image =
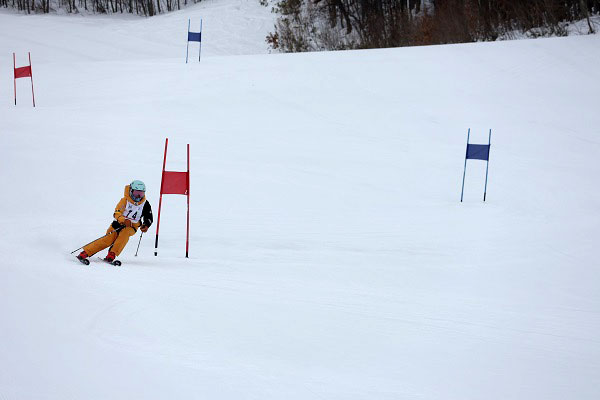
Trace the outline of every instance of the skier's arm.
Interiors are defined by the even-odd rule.
[[[116,206],[115,211],[113,215],[114,219],[121,225],[124,225],[126,220],[125,216],[122,215],[125,210],[127,202],[126,203],[126,198],[122,198]]]
[[[147,201],[146,201],[143,208],[142,213],[142,223],[144,226],[149,228],[152,225],[153,221],[153,216],[151,207],[149,202]]]

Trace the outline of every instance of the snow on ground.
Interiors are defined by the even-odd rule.
[[[129,14],[104,16],[100,15],[30,15],[16,14],[10,10],[0,10],[0,54],[31,51],[35,62],[50,62],[62,64],[84,61],[106,61],[178,58],[185,57],[188,22],[191,18],[191,31],[198,32],[201,18],[203,22],[203,45],[202,52],[204,56],[223,55],[258,54],[269,52],[265,38],[269,32],[274,30],[276,15],[271,12],[271,7],[261,6],[257,0],[202,0],[202,2],[182,10],[147,18]],[[197,43],[192,43],[190,53],[198,57]]]
[[[236,32],[215,45],[207,37],[203,62],[184,65],[179,33],[183,20],[204,14],[203,3],[184,12],[149,19],[0,16],[0,36],[13,42],[0,41],[2,76],[0,82],[0,211],[5,230],[0,245],[0,397],[4,399],[132,399],[198,398],[217,399],[596,399],[600,394],[600,273],[596,253],[600,227],[598,77],[600,36],[347,52],[283,55],[220,55],[267,52],[242,41]],[[168,169],[185,169],[185,143],[191,144],[191,259],[184,259],[185,199],[176,195],[164,198],[159,256],[153,257],[154,227],[142,238],[139,257],[133,257],[140,236],[133,237],[122,255],[123,268],[109,268],[97,261],[86,267],[73,260],[70,251],[104,233],[125,184],[139,178],[149,185],[148,197],[156,211],[165,136],[170,138]],[[493,128],[487,203],[482,202],[484,163],[469,161],[464,204],[459,202],[467,128],[471,127],[473,143],[485,143],[488,129]],[[19,106],[12,106],[11,47],[33,51],[37,108],[30,107],[27,80],[19,80]],[[244,2],[214,2],[213,18],[242,18],[232,10]],[[139,46],[154,31],[157,46]],[[26,25],[30,36],[14,34]]]

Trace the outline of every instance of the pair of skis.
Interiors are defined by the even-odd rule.
[[[110,264],[114,266],[122,266],[121,261],[117,260],[109,261],[99,257],[96,257],[100,260],[106,263]],[[90,263],[89,258],[82,258],[76,257],[82,264],[89,265]]]

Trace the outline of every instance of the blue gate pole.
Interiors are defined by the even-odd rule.
[[[488,153],[486,169],[486,177],[484,191],[484,195],[483,200],[485,203],[486,198],[487,186],[488,179],[489,161],[489,156],[491,148],[491,129],[489,130],[488,147]]]
[[[188,19],[188,36],[186,38],[187,42],[186,51],[186,63],[188,63],[189,44],[189,35],[190,23],[190,19]]]
[[[202,40],[202,18],[200,21],[200,34],[199,51],[199,63],[200,61],[201,56]]]
[[[468,151],[469,140],[470,134],[470,128],[468,129],[467,148],[465,156],[465,162],[464,167],[462,184],[461,197],[461,202],[463,201],[464,187],[465,178],[466,170],[467,159]]]

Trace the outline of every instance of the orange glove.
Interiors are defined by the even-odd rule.
[[[132,227],[133,223],[131,220],[127,219],[126,219],[124,223],[125,226],[128,227]]]
[[[147,226],[143,225],[140,228],[141,231],[145,233],[146,232],[147,232],[149,228]]]

